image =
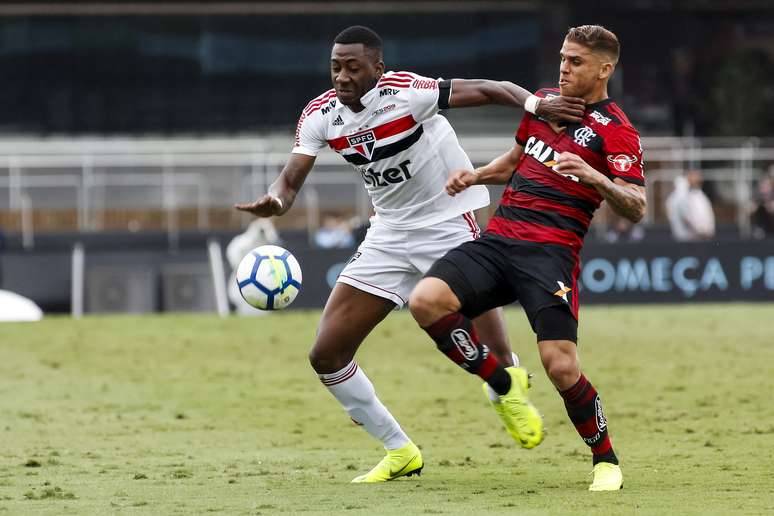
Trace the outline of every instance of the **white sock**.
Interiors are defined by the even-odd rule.
[[[499,396],[487,383],[487,387],[490,400],[495,401],[499,401]],[[520,367],[520,362],[518,356],[513,352],[511,353],[514,367]]]
[[[368,433],[382,442],[387,451],[403,447],[408,443],[409,439],[396,420],[376,396],[374,388],[371,382],[353,360],[344,368],[336,372],[328,374],[317,374],[321,381],[341,404],[345,409],[352,420],[363,426]]]

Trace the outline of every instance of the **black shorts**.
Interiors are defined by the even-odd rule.
[[[556,245],[519,241],[486,232],[480,239],[465,243],[453,249],[433,264],[425,276],[439,278],[448,284],[461,303],[461,313],[467,317],[473,318],[493,308],[519,301],[525,311],[531,325],[540,340],[568,340],[577,341],[577,280],[580,262],[573,250]],[[540,312],[549,307],[564,307],[546,312],[552,319],[543,321],[539,316]]]

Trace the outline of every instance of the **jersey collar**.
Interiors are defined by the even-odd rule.
[[[378,89],[379,88],[375,87],[370,90],[361,96],[360,103],[366,108],[362,111],[357,113],[353,111],[348,107],[346,108],[355,115],[359,115],[363,112],[368,111],[368,107],[378,96]]]
[[[586,111],[598,109],[599,108],[607,105],[613,102],[613,99],[610,97],[607,98],[602,100],[591,104],[586,104],[585,109],[587,110]]]

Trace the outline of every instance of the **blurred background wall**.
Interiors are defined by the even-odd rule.
[[[4,115],[0,127],[5,134],[55,135],[201,134],[274,132],[294,125],[304,99],[328,88],[327,60],[333,36],[350,24],[367,24],[384,36],[387,67],[416,70],[430,76],[508,79],[532,88],[556,84],[558,51],[567,26],[596,22],[613,28],[622,42],[623,58],[612,84],[612,94],[621,100],[644,133],[657,135],[768,136],[774,128],[774,97],[768,83],[774,69],[774,18],[769,1],[687,1],[637,0],[629,2],[507,1],[327,2],[7,2],[0,6],[0,107]]]

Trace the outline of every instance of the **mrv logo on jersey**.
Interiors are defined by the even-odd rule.
[[[409,170],[410,160],[405,160],[399,164],[397,168],[389,168],[383,171],[378,171],[364,166],[359,169],[366,185],[377,187],[380,186],[386,186],[390,184],[397,184],[405,181],[411,178]]]

